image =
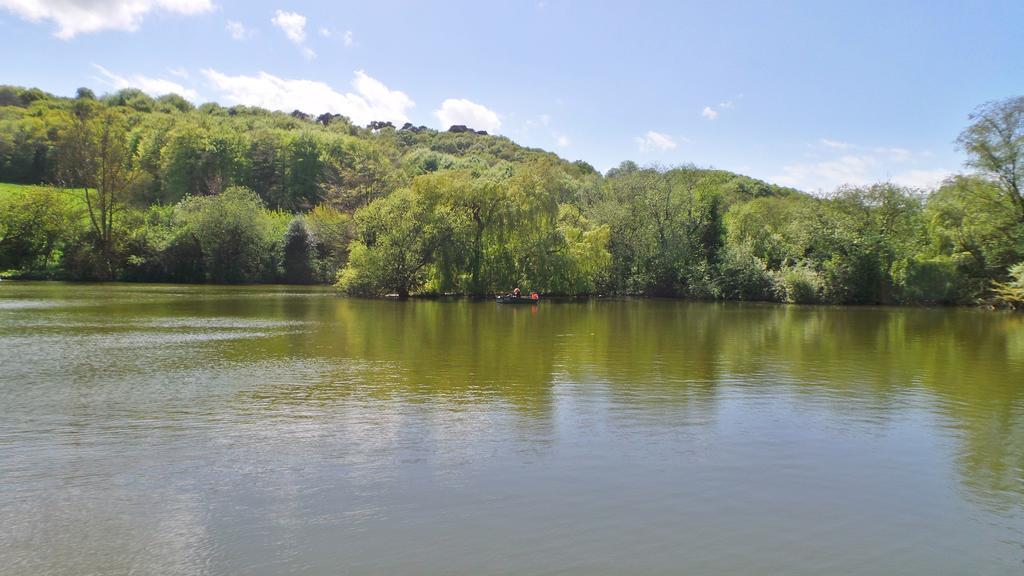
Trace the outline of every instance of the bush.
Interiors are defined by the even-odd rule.
[[[329,283],[335,281],[338,271],[345,265],[348,254],[348,246],[352,232],[351,216],[325,205],[319,205],[304,216],[304,221],[312,237],[315,241],[315,277],[318,282]]]
[[[938,304],[954,304],[965,299],[966,281],[956,260],[948,256],[929,258],[919,257],[900,260],[893,267],[893,279],[898,291],[899,301],[905,303]]]
[[[302,218],[297,216],[291,222],[284,238],[284,259],[285,281],[290,284],[311,284],[314,278],[313,257],[314,242]]]
[[[355,296],[377,296],[385,294],[388,288],[379,272],[381,269],[375,256],[380,256],[361,242],[356,241],[352,243],[347,266],[338,273],[336,286],[342,293]]]
[[[749,300],[768,300],[773,298],[773,280],[771,274],[767,271],[765,263],[753,255],[752,251],[745,247],[730,246],[723,251],[719,267],[719,271],[716,283],[717,296],[726,299]]]
[[[878,303],[883,299],[880,291],[883,281],[878,255],[862,248],[845,253],[836,253],[822,263],[821,283],[823,300],[838,304],[867,304]]]
[[[1020,262],[1010,267],[1009,272],[1010,279],[1006,282],[993,282],[993,289],[995,301],[999,304],[1015,309],[1024,308],[1024,262]]]
[[[786,267],[772,274],[775,295],[779,300],[789,303],[817,303],[822,301],[824,283],[820,274],[805,264]]]
[[[79,218],[78,212],[67,199],[56,190],[42,187],[20,187],[0,198],[0,270],[16,270],[24,272],[34,272],[46,270],[56,263],[62,250],[75,240]]]
[[[434,250],[438,243],[438,228],[429,222],[430,217],[423,204],[410,189],[402,189],[386,197],[374,201],[355,214],[364,238],[352,242],[347,265],[338,275],[337,287],[344,293],[363,296],[376,296],[394,293],[404,298],[420,289],[427,281]]]
[[[178,206],[179,216],[184,225],[176,244],[188,246],[190,236],[201,250],[203,266],[208,280],[216,283],[271,282],[280,277],[281,245],[287,220],[286,216],[266,209],[256,193],[245,187],[231,187],[219,195],[186,198]]]

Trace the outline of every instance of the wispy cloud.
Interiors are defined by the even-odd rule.
[[[101,75],[98,80],[117,90],[128,88],[135,88],[154,96],[160,96],[172,93],[177,94],[191,101],[196,101],[198,97],[197,92],[173,81],[160,78],[154,78],[141,75],[126,76],[115,73],[100,65],[94,63],[93,66]]]
[[[929,152],[918,153],[903,147],[864,146],[836,139],[821,138],[812,148],[815,156],[839,155],[810,162],[799,162],[784,165],[778,173],[769,179],[776,183],[814,192],[827,192],[844,185],[865,185],[876,182],[888,181],[905,186],[924,189],[932,189],[954,173],[950,169],[927,165],[933,161]]]
[[[343,44],[346,48],[354,46],[355,42],[354,35],[352,30],[345,30],[340,36]],[[337,36],[337,32],[333,29],[326,27],[321,27],[317,29],[319,35],[324,38],[333,38]]]
[[[677,148],[678,144],[675,138],[667,134],[661,133],[654,131],[648,131],[645,135],[634,138],[642,152],[653,151],[651,150],[664,151],[673,150]]]
[[[241,41],[249,38],[253,35],[255,31],[247,27],[239,21],[228,20],[225,27],[231,37],[235,40]]]
[[[935,189],[947,179],[955,174],[955,172],[947,169],[933,169],[909,170],[892,177],[892,182],[902,186],[920,189]]]
[[[824,138],[819,141],[823,145],[830,148],[843,150],[848,149],[852,147],[852,145],[846,142]]]
[[[716,105],[706,105],[701,111],[701,116],[712,121],[716,120],[723,111],[732,110],[736,107],[736,101],[743,99],[743,94],[737,94],[733,99],[721,101]]]
[[[562,134],[558,134],[556,140],[557,146],[561,148],[568,148],[571,144],[571,142],[567,135]]]
[[[16,14],[22,18],[31,22],[52,21],[56,26],[55,36],[61,39],[68,40],[79,34],[109,30],[134,31],[138,29],[145,16],[151,12],[156,11],[186,15],[193,15],[211,11],[215,8],[211,0],[108,0],[104,1],[88,0],[0,0],[0,7]]]
[[[390,88],[362,71],[356,71],[352,83],[353,92],[341,92],[322,82],[302,79],[285,79],[263,72],[253,76],[240,75],[232,76],[210,69],[204,69],[203,73],[213,89],[228,102],[285,111],[300,110],[315,114],[327,112],[345,115],[358,125],[365,125],[375,120],[390,121],[399,124],[408,121],[408,111],[416,105],[405,93]]]

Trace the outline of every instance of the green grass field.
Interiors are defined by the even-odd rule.
[[[36,188],[38,187],[16,184],[0,183],[0,199],[5,198],[9,196],[29,188]]]
[[[84,208],[85,204],[81,190],[75,190],[61,191],[54,187],[41,185],[31,185],[8,183],[0,183],[0,202],[22,194],[56,193],[65,199],[66,206],[71,207],[80,207]]]

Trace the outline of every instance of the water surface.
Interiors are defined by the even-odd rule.
[[[0,574],[522,574],[1001,575],[1024,572],[1024,316],[962,309],[868,309],[647,301],[545,302],[536,308],[492,303],[346,300],[319,289],[0,283]]]

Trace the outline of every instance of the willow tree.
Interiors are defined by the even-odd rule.
[[[429,272],[435,261],[435,254],[439,247],[451,241],[450,226],[445,220],[445,211],[434,210],[426,198],[411,189],[401,189],[387,196],[377,199],[355,213],[356,225],[359,231],[358,238],[351,243],[348,261],[345,268],[339,272],[337,286],[343,292],[354,295],[377,296],[393,293],[404,299],[424,286],[430,276]]]

